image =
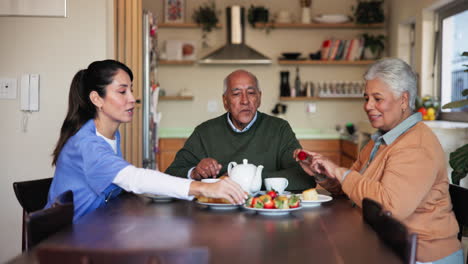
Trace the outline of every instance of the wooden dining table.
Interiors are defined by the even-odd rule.
[[[209,263],[266,263],[270,264],[281,263],[318,263],[322,264],[361,263],[376,263],[385,264],[402,263],[400,259],[380,240],[375,232],[363,221],[361,210],[345,197],[335,197],[330,201],[311,207],[306,207],[282,216],[267,216],[240,208],[232,210],[216,210],[193,201],[175,200],[168,202],[156,202],[144,196],[129,193],[121,196],[75,222],[72,226],[45,240],[34,249],[15,258],[9,263],[36,263],[36,248],[47,246],[63,246],[99,249],[158,249],[207,248],[209,253]]]

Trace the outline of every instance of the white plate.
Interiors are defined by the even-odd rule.
[[[213,203],[205,203],[196,201],[197,204],[209,207],[210,209],[217,210],[233,210],[238,208],[240,206],[238,205],[231,204]]]
[[[300,197],[301,201],[301,205],[305,207],[312,207],[321,205],[321,203],[327,202],[332,200],[333,199],[331,196],[320,194],[318,194],[318,200],[303,200],[302,195],[302,194],[297,195]]]
[[[175,198],[169,196],[163,195],[158,195],[146,193],[145,193],[141,195],[151,199],[155,202],[169,202],[174,200]]]
[[[250,211],[254,211],[261,215],[272,216],[277,216],[286,215],[290,213],[291,212],[296,211],[302,209],[302,206],[296,207],[298,208],[280,209],[270,209],[256,208],[252,208],[244,206],[243,207],[243,208]]]
[[[344,23],[349,21],[349,17],[345,15],[339,14],[325,14],[321,15],[318,15],[313,18],[314,21],[320,23]]]

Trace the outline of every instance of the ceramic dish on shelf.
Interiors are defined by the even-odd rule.
[[[239,208],[239,205],[230,204],[216,203],[205,203],[197,201],[195,201],[197,204],[202,206],[207,207],[210,209],[215,210],[234,210]]]
[[[314,17],[313,20],[318,23],[343,23],[351,21],[347,15],[339,14],[321,14]]]
[[[152,201],[157,202],[169,202],[174,200],[175,198],[169,196],[163,195],[158,195],[154,194],[144,193],[145,194],[141,194],[145,197],[152,199]]]
[[[249,211],[253,211],[257,213],[258,214],[268,216],[278,216],[287,215],[294,211],[301,210],[302,208],[302,206],[300,206],[295,208],[281,209],[270,209],[258,208],[254,208],[243,206],[244,209]]]
[[[299,52],[284,52],[286,53],[281,53],[282,57],[283,58],[287,60],[297,60],[301,55],[301,53]]]
[[[303,200],[302,195],[302,194],[297,195],[300,197],[301,201],[301,205],[304,207],[313,207],[318,206],[325,202],[331,201],[333,199],[331,196],[320,194],[318,194],[318,200]]]

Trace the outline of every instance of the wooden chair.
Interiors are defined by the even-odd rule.
[[[209,253],[207,248],[186,248],[161,250],[147,249],[91,249],[63,247],[52,247],[39,247],[37,251],[37,256],[40,264],[44,263],[51,264],[60,264],[64,263],[71,264],[125,264],[129,263],[134,264],[205,264],[209,263]]]
[[[13,188],[16,196],[19,202],[23,209],[22,240],[22,251],[25,251],[27,247],[27,243],[28,231],[26,228],[26,223],[25,223],[27,214],[44,208],[47,202],[49,189],[53,178],[44,178],[46,179],[32,180],[31,181],[15,182],[13,184]]]
[[[43,240],[61,230],[67,226],[72,224],[74,214],[73,193],[69,190],[58,196],[52,207],[50,208],[39,210],[31,213],[26,216],[26,224],[28,232],[26,250],[29,250]]]
[[[367,223],[375,230],[379,237],[388,246],[407,264],[414,264],[416,261],[417,235],[416,233],[409,234],[406,226],[399,221],[392,217],[390,212],[384,211],[379,203],[368,198],[363,198],[363,217],[366,223]]]
[[[449,189],[450,194],[453,207],[452,209],[456,217],[459,227],[458,238],[461,242],[463,233],[464,227],[468,225],[468,208],[466,205],[468,202],[468,189],[462,187],[454,184],[450,184]],[[468,263],[468,255],[467,253],[466,263]]]

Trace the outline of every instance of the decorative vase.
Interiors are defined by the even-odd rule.
[[[379,58],[380,52],[377,50],[376,52],[372,52],[372,50],[368,47],[367,46],[364,50],[363,57],[364,59],[369,60],[374,60],[378,58]]]
[[[310,8],[311,7],[302,7],[302,11],[301,22],[305,24],[307,24],[311,23]]]

